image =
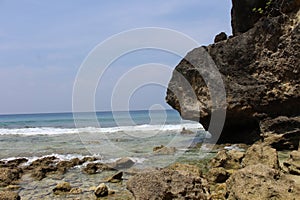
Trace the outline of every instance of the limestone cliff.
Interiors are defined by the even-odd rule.
[[[201,49],[205,49],[214,61],[221,75],[225,86],[227,107],[225,124],[218,143],[231,142],[252,143],[264,137],[273,146],[278,149],[298,149],[300,134],[300,21],[300,0],[272,0],[270,5],[266,6],[269,1],[253,0],[233,0],[232,19],[233,36],[205,47],[192,50],[178,65],[175,69],[188,81],[197,97],[196,101],[179,101],[180,98],[192,100],[190,92],[181,89],[182,81],[174,74],[169,84],[166,99],[167,103],[180,112],[183,118],[196,119],[195,110],[200,109],[199,118],[200,123],[207,129],[210,121],[211,115],[219,110],[211,108],[210,92],[198,70],[189,60],[195,60],[203,54]],[[202,69],[206,68],[205,64],[200,62],[195,64]],[[254,12],[252,8],[262,8],[263,13]]]

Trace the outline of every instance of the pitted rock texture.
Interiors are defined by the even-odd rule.
[[[203,62],[203,57],[205,57],[204,49],[212,59],[221,75],[226,91],[226,118],[223,130],[218,142],[221,143],[245,143],[250,144],[262,138],[263,131],[261,125],[263,121],[275,119],[280,116],[293,120],[300,115],[300,14],[299,9],[300,5],[299,0],[290,0],[288,4],[284,4],[280,9],[274,8],[277,12],[267,16],[260,16],[260,18],[251,22],[249,26],[242,31],[226,40],[204,47],[194,49],[179,63],[174,70],[183,76],[181,77],[174,72],[169,84],[166,99],[167,103],[180,112],[183,118],[199,121],[208,130],[212,114],[224,108],[222,106],[212,108],[211,91],[207,88],[214,83],[205,84],[205,78],[216,76],[209,69],[207,62]],[[288,142],[280,142],[280,138],[276,138],[275,145],[271,145],[277,149],[286,149],[289,143],[287,138],[284,138],[285,133],[291,134],[288,127],[283,127],[280,131],[280,136]],[[296,131],[296,135],[292,134],[291,138],[299,143],[299,126],[292,130]],[[184,81],[188,82],[191,86],[191,90],[183,88]],[[216,132],[211,131],[213,136],[219,137]],[[298,149],[297,145],[288,149]],[[238,29],[239,25],[235,25],[233,29]],[[271,134],[277,134],[275,129]],[[233,10],[237,9],[234,3]],[[239,10],[233,12],[243,12]],[[267,143],[272,144],[272,140]],[[244,9],[248,9],[247,5]],[[239,15],[234,16],[239,18]]]

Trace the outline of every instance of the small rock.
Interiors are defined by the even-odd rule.
[[[121,171],[117,173],[110,177],[106,179],[106,182],[110,182],[115,183],[122,181],[123,179],[122,180],[123,172]]]
[[[223,32],[219,33],[219,34],[215,36],[214,43],[215,43],[226,40],[228,37],[226,33],[224,32]]]
[[[101,183],[96,189],[94,192],[94,194],[98,197],[104,197],[108,195],[108,187],[103,183]]]
[[[70,191],[71,194],[81,194],[83,192],[82,189],[78,188],[72,188]]]
[[[166,155],[173,154],[176,152],[176,148],[174,147],[166,147],[163,145],[159,146],[153,148],[153,152],[156,154]]]
[[[0,191],[0,200],[19,200],[21,199],[19,195],[17,193],[10,191]]]
[[[80,164],[82,164],[86,162],[92,162],[98,160],[98,158],[94,157],[84,157],[84,158],[80,160]]]
[[[62,183],[58,183],[53,190],[54,194],[58,195],[59,194],[70,192],[71,188],[72,190],[70,183],[66,182],[60,182]]]
[[[185,128],[184,126],[181,132],[181,134],[194,134],[194,132]]]
[[[114,170],[113,168],[105,164],[101,163],[89,163],[84,169],[83,167],[83,171],[88,174],[95,174],[99,172],[101,172],[107,170]]]
[[[124,157],[126,158],[122,158],[113,163],[111,163],[108,165],[112,168],[117,169],[126,169],[131,167],[136,163],[133,161],[129,158]]]

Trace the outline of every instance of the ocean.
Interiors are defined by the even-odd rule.
[[[117,159],[125,157],[129,157],[136,161],[142,167],[162,167],[183,158],[188,159],[200,157],[199,152],[192,152],[188,150],[192,147],[203,141],[208,134],[203,129],[199,123],[182,119],[176,110],[145,110],[141,111],[132,111],[84,113],[76,113],[76,124],[72,113],[27,114],[7,115],[0,115],[0,159],[7,160],[23,157],[33,160],[44,156],[55,155],[63,160],[67,160],[76,157],[80,158],[88,155],[100,157],[103,162],[110,162]],[[168,147],[175,147],[177,151],[174,155],[157,155],[153,153],[153,148],[161,145]],[[183,128],[191,131],[190,134],[180,134]],[[94,116],[99,124],[92,123]]]

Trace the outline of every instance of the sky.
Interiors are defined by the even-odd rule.
[[[191,0],[184,1],[180,0],[171,0],[165,1],[153,0],[149,1],[127,0],[102,1],[98,0],[47,0],[43,1],[37,0],[0,0],[0,114],[33,113],[66,112],[72,111],[72,94],[74,82],[81,65],[90,52],[99,44],[115,34],[133,29],[147,27],[157,27],[175,30],[187,35],[202,45],[206,45],[212,43],[215,35],[223,31],[231,35],[230,18],[231,0],[211,0],[207,1]],[[99,82],[95,97],[95,109],[100,111],[105,110],[111,110],[112,90],[122,75],[136,66],[148,63],[160,63],[174,68],[182,58],[167,52],[146,49],[138,52],[131,52],[112,63]],[[128,100],[130,109],[148,109],[158,104],[163,108],[170,108],[165,102],[166,87],[153,84],[138,88]],[[156,75],[149,73],[139,77]],[[170,79],[170,74],[165,77]]]

